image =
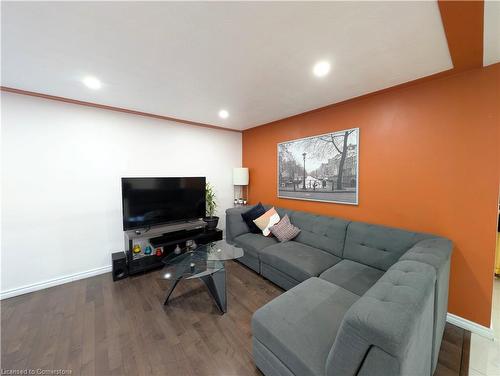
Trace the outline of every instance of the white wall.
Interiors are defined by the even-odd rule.
[[[2,297],[11,296],[52,280],[87,272],[85,276],[105,270],[110,264],[110,254],[123,248],[120,178],[124,176],[205,176],[215,187],[219,202],[220,228],[224,226],[224,209],[233,205],[232,167],[241,166],[242,145],[240,133],[192,126],[122,113],[2,92],[2,170],[1,193],[2,205],[1,232],[1,287]]]

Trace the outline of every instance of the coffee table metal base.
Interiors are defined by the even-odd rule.
[[[199,278],[205,283],[209,291],[209,292],[217,306],[221,312],[221,314],[227,313],[227,304],[226,281],[226,273],[224,268],[214,273]]]
[[[226,280],[226,276],[225,267],[211,274],[206,275],[197,277],[202,280],[206,286],[216,305],[222,314],[227,313],[227,303]],[[176,279],[168,291],[164,304],[164,305],[168,305],[169,299],[175,288],[179,282],[183,278],[178,278],[180,279]]]

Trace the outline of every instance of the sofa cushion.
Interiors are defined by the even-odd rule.
[[[374,285],[379,278],[384,274],[384,272],[366,265],[349,260],[343,260],[336,264],[321,274],[320,278],[328,281],[342,287],[347,290],[360,296],[364,294],[370,287]]]
[[[230,208],[226,209],[225,238],[227,242],[232,244],[237,236],[250,232],[248,226],[241,215],[243,213],[249,210],[252,206],[243,206],[239,207]]]
[[[324,375],[326,360],[344,316],[346,312],[360,297],[340,287],[318,278],[311,278],[306,281],[294,287],[265,305],[255,312],[252,319],[252,330],[254,341],[258,341],[273,354],[295,375]]]
[[[414,245],[421,240],[432,237],[432,235],[417,233],[389,227],[358,222],[351,222],[347,229],[343,258],[351,260],[383,270],[387,270],[409,249]]]
[[[234,239],[234,243],[244,249],[244,251],[254,256],[254,257],[258,257],[259,254],[262,249],[271,245],[277,244],[277,240],[273,238],[267,237],[260,234],[247,233],[242,235],[238,236]]]
[[[338,218],[317,215],[298,211],[276,208],[281,217],[288,213],[291,223],[301,229],[300,234],[293,240],[330,253],[341,258],[343,250],[347,226],[349,222]]]
[[[260,258],[261,262],[267,264],[291,277],[300,282],[314,276],[318,276],[322,272],[342,260],[340,258],[329,253],[295,241],[288,242],[280,243],[266,247],[260,253]]]

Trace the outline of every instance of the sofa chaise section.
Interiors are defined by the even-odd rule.
[[[252,319],[254,357],[257,367],[266,375],[313,375],[317,376],[372,375],[422,375],[429,376],[431,372],[431,349],[428,345],[432,339],[432,325],[435,271],[431,266],[412,261],[401,261],[394,265],[361,297],[339,286],[318,278],[311,278],[284,293],[258,310]]]
[[[255,362],[258,368],[266,375],[324,375],[326,360],[343,318],[348,309],[359,299],[357,295],[323,280],[313,277],[291,289],[256,311],[252,319],[253,345]]]

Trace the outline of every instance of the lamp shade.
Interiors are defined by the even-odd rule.
[[[248,168],[234,168],[233,171],[233,185],[239,185],[244,186],[248,185],[249,181],[249,172]]]

